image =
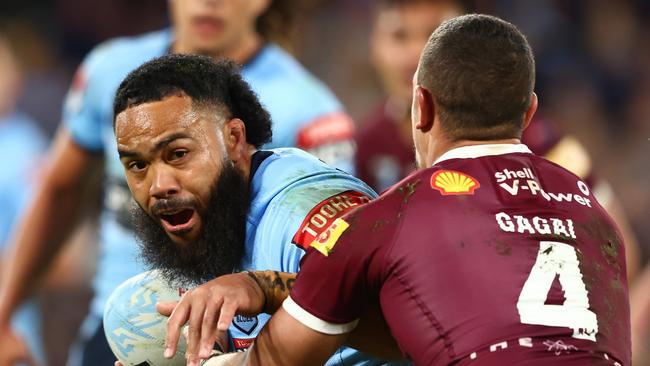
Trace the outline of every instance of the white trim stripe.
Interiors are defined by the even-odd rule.
[[[483,144],[479,145],[473,145],[460,147],[449,150],[440,156],[433,164],[434,165],[445,160],[456,159],[476,158],[486,156],[501,155],[511,153],[532,153],[530,149],[524,144]]]
[[[331,323],[323,320],[313,315],[295,303],[290,296],[283,302],[283,308],[294,318],[304,325],[318,332],[331,335],[337,335],[351,332],[358,324],[358,319],[348,323],[342,324]]]

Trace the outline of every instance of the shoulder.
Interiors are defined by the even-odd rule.
[[[303,101],[311,101],[313,107],[323,105],[333,108],[340,108],[339,101],[327,86],[297,61],[294,57],[278,46],[273,44],[269,44],[260,51],[257,57],[244,67],[243,72],[244,77],[248,80],[262,99],[276,97],[276,101],[281,102],[280,98],[289,95],[297,99],[285,100],[285,102],[291,102],[294,106]],[[314,106],[315,102],[319,103]]]
[[[288,204],[312,208],[314,202],[319,202],[331,192],[338,192],[348,190],[354,190],[372,198],[376,197],[376,193],[362,181],[342,171],[329,166],[314,156],[302,150],[294,148],[279,148],[270,150],[274,153],[262,163],[252,180],[253,201],[282,201],[285,208]]]
[[[85,59],[83,63],[83,68],[86,73],[90,75],[103,75],[108,71],[121,71],[125,73],[130,71],[145,61],[157,56],[164,54],[169,46],[171,38],[171,32],[168,30],[160,30],[135,36],[114,38],[104,42],[94,48]]]
[[[252,184],[253,197],[251,207],[251,213],[260,219],[260,223],[290,227],[293,243],[302,246],[307,246],[321,230],[325,228],[338,217],[376,197],[376,193],[362,181],[346,173],[328,166],[309,154],[295,148],[273,149],[274,155],[266,159],[255,174]]]

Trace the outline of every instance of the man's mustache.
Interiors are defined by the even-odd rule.
[[[190,209],[197,210],[197,203],[195,199],[187,198],[171,198],[167,199],[161,199],[156,201],[151,207],[151,211],[153,215],[158,216],[166,213],[173,212],[177,212],[184,209]]]

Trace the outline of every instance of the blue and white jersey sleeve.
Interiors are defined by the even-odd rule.
[[[252,200],[248,218],[245,251],[240,270],[274,270],[284,272],[298,272],[301,258],[306,248],[338,217],[360,205],[376,197],[376,193],[361,181],[347,174],[328,166],[310,154],[295,148],[273,149],[273,154],[265,159],[254,174],[251,184]],[[242,350],[248,347],[269,318],[265,313],[255,317],[236,317],[230,330],[234,350]],[[356,363],[333,363],[351,365]]]
[[[102,64],[109,44],[99,46],[88,55],[76,72],[69,90],[66,96],[63,107],[63,120],[74,141],[83,148],[93,151],[103,151],[105,142],[102,138],[102,128],[103,116],[98,103],[102,95],[102,86],[100,81]]]
[[[364,183],[350,175],[328,166],[308,153],[294,148],[273,149],[273,154],[264,161],[254,175],[251,188],[253,196],[250,212],[244,265],[254,269],[273,269],[285,272],[296,272],[299,267],[299,261],[305,249],[338,217],[375,197],[376,193]]]

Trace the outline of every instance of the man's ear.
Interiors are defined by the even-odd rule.
[[[248,145],[246,139],[246,130],[244,122],[237,117],[225,122],[223,128],[224,143],[229,157],[234,162],[240,161],[248,155]]]
[[[433,126],[434,121],[435,117],[435,107],[431,93],[426,89],[418,85],[415,91],[415,105],[418,110],[418,120],[416,123],[415,128],[419,130],[424,133],[428,132]]]
[[[531,102],[529,107],[524,116],[524,121],[522,131],[526,129],[532,120],[533,117],[538,107],[538,99],[537,94],[533,92],[531,96]]]

